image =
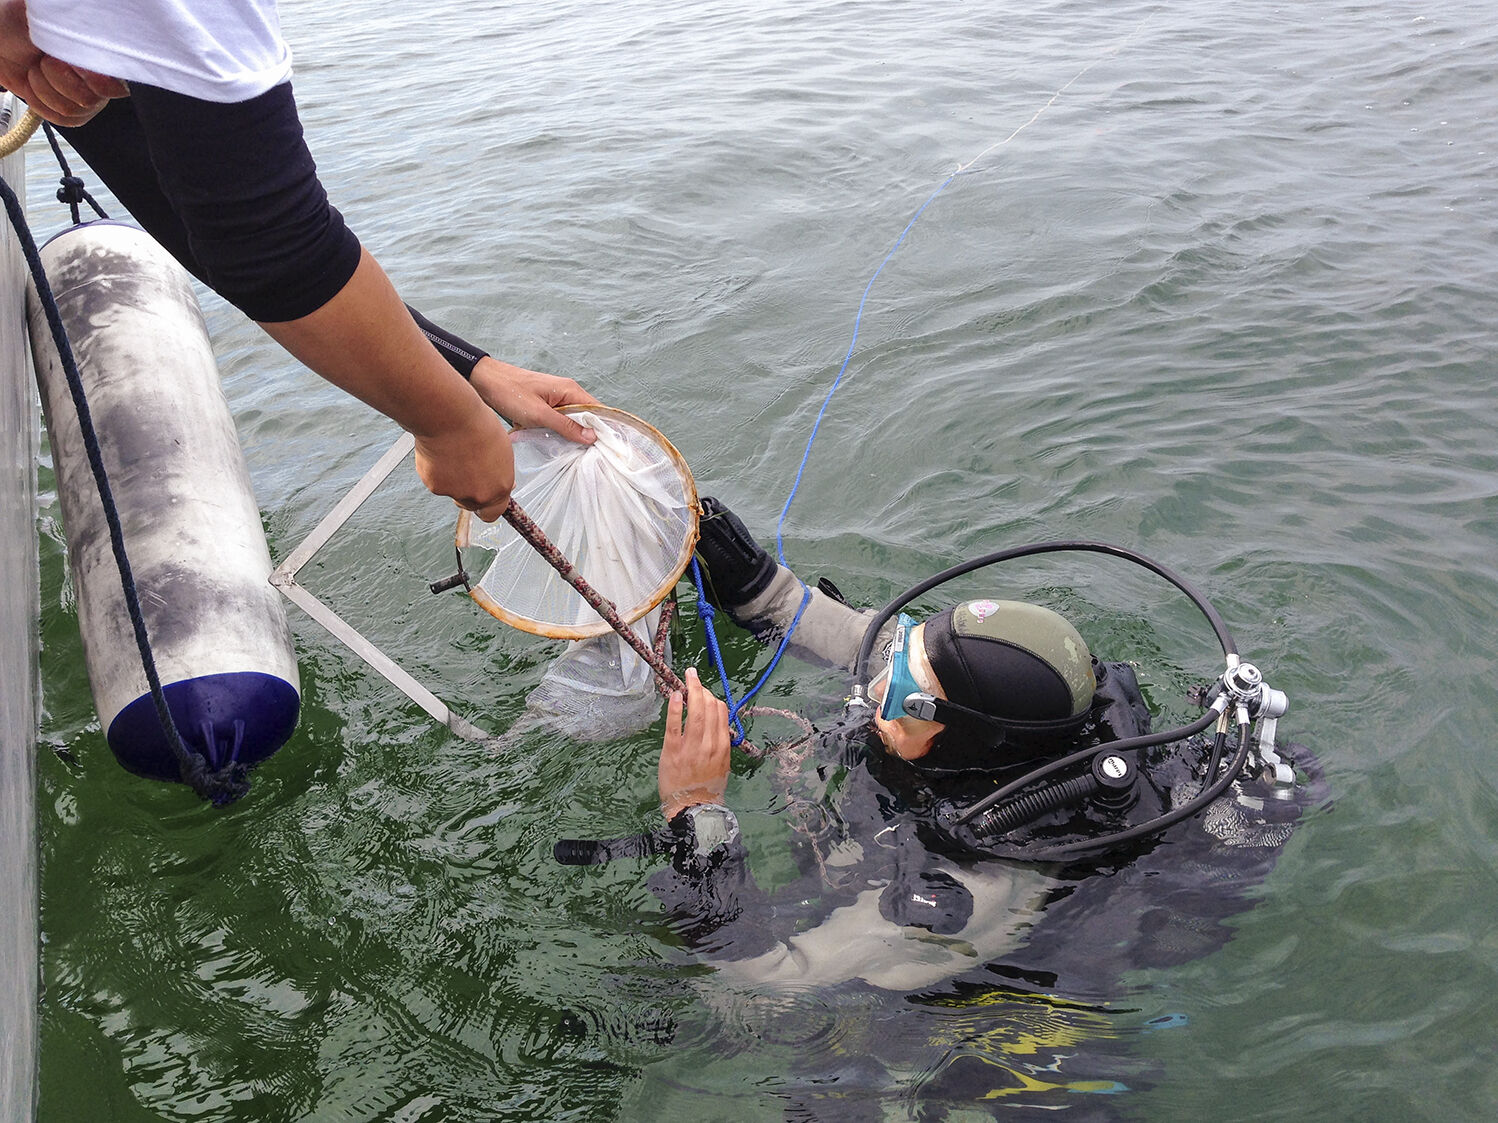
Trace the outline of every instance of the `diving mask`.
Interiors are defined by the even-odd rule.
[[[888,679],[879,713],[882,719],[889,721],[906,716],[904,704],[908,695],[925,693],[912,675],[909,659],[909,648],[912,635],[917,623],[912,617],[902,612],[899,615],[885,673]]]

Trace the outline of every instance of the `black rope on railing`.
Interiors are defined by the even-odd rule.
[[[231,763],[216,771],[211,771],[203,755],[188,748],[171,714],[158,673],[125,545],[123,531],[81,379],[59,311],[20,202],[11,187],[0,176],[0,194],[24,254],[64,370],[110,534],[111,545],[120,576],[127,609],[155,708],[169,747],[178,764],[182,780],[201,797],[220,807],[241,798],[249,789],[248,768],[241,763]]]
[[[79,202],[87,202],[99,218],[107,219],[108,215],[86,189],[84,182],[81,178],[74,176],[60,145],[53,126],[48,122],[43,122],[43,128],[50,146],[61,168],[62,176],[56,196],[59,202],[69,205],[73,224],[78,226],[81,222]]]

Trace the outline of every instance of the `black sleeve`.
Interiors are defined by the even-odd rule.
[[[88,124],[62,133],[144,228],[196,276],[255,321],[278,322],[301,318],[326,304],[349,282],[360,260],[360,244],[326,194],[306,142],[289,82],[239,103],[216,103],[137,83],[128,99],[116,99]]]
[[[198,279],[213,287],[257,319],[286,318],[326,299],[346,282],[359,247],[325,197],[301,134],[289,85],[242,104],[222,106],[145,88],[138,97],[111,100],[88,124],[59,131],[142,228]],[[203,234],[190,232],[186,216],[193,216],[196,195],[180,174],[166,180],[153,161],[153,145],[161,146],[161,123],[195,120],[200,130],[219,134],[266,157],[254,184],[224,185],[222,207],[239,209],[242,221],[271,227],[290,223],[306,241],[314,259],[310,267],[324,279],[303,304],[259,316],[266,309],[252,299],[249,307],[220,273],[217,285],[209,267],[215,250],[201,255]],[[407,305],[415,322],[449,364],[467,379],[487,352],[434,323]],[[196,155],[207,165],[215,158],[212,148],[201,148]],[[257,239],[246,236],[240,244],[252,250]]]
[[[186,227],[166,193],[152,163],[146,137],[133,98],[112,99],[96,116],[81,126],[57,130],[136,221],[148,233],[195,277],[207,284],[205,272],[192,249]]]
[[[487,357],[489,353],[429,320],[408,304],[407,308],[419,328],[447,362],[466,379],[471,378],[474,368],[481,359]]]
[[[673,928],[693,952],[721,959],[745,959],[768,950],[774,942],[771,932],[753,922],[754,915],[764,916],[764,894],[749,872],[746,849],[738,836],[704,856],[698,856],[696,841],[688,815],[684,810],[669,823],[672,847],[669,866],[653,875],[648,885],[660,901]]]

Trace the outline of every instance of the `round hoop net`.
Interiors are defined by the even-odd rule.
[[[697,493],[684,459],[657,429],[629,414],[606,406],[566,410],[599,436],[591,446],[578,445],[544,429],[523,429],[512,432],[517,484],[512,497],[576,571],[617,608],[624,623],[639,621],[668,595],[690,561],[697,534]],[[457,525],[457,547],[478,546],[496,551],[493,563],[471,590],[472,597],[493,616],[521,630],[546,637],[577,640],[601,635],[612,629],[550,563],[505,521],[485,524],[463,511]]]

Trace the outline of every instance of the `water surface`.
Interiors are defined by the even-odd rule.
[[[908,4],[744,3],[382,7],[285,0],[299,100],[329,191],[414,305],[516,362],[568,374],[668,433],[703,483],[770,539],[816,415],[848,348],[864,288],[914,213],[955,172],[869,289],[857,343],[783,528],[789,562],[871,604],[966,556],[1046,537],[1095,537],[1137,548],[1192,577],[1293,707],[1282,727],[1318,751],[1337,805],[1299,833],[1224,950],[1171,972],[1140,972],[1116,1024],[1154,1077],[1105,1109],[1128,1118],[1486,1119],[1496,1098],[1498,798],[1492,776],[1498,395],[1493,393],[1498,41],[1488,5],[1456,2]],[[306,700],[302,727],[239,805],[218,813],[117,768],[93,719],[52,497],[42,495],[44,725],[42,729],[42,1119],[780,1119],[792,1068],[842,1077],[859,1118],[916,1118],[924,1072],[862,1081],[848,1062],[886,1034],[924,1043],[925,1072],[981,1038],[983,1021],[904,1001],[803,996],[793,1018],[722,1001],[671,945],[639,863],[561,872],[549,857],[558,835],[623,834],[651,824],[658,731],[599,745],[537,735],[505,756],[453,739],[293,609]],[[461,597],[429,598],[424,583],[449,571],[452,512],[402,473],[308,571],[305,581],[464,714],[498,730],[515,718],[555,648],[494,626]],[[390,424],[299,369],[229,308],[204,300],[276,558],[286,555],[396,436]],[[1007,591],[1067,607],[1097,649],[1136,661],[1161,712],[1180,714],[1184,687],[1215,672],[1208,634],[1177,597],[1121,568],[1085,559],[1017,567]],[[773,881],[786,830],[769,777],[745,764],[731,789],[763,875]],[[832,706],[836,676],[789,664],[773,681],[776,704]],[[31,167],[35,223],[62,222],[38,152]],[[740,685],[763,663],[752,643],[726,644]],[[678,664],[703,659],[700,629],[689,619],[678,637]]]

